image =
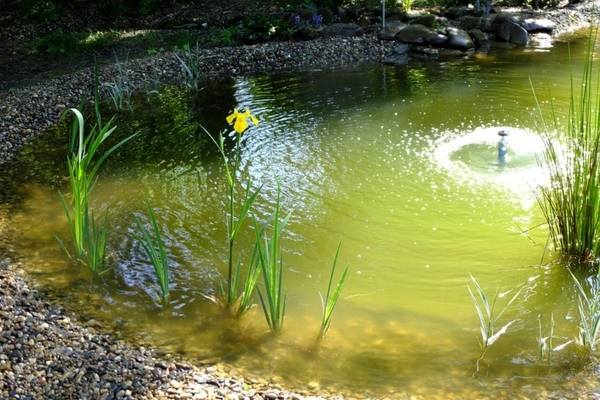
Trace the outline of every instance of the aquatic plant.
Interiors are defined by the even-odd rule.
[[[318,341],[324,338],[331,324],[331,316],[339,298],[339,296],[344,285],[349,266],[347,264],[332,294],[331,291],[333,280],[341,246],[341,241],[336,251],[334,258],[330,276],[327,291],[325,298],[320,294],[323,313],[320,330],[316,341]]]
[[[279,239],[291,214],[289,214],[281,220],[280,215],[280,185],[277,181],[277,195],[274,212],[265,224],[264,228],[259,229],[256,217],[253,218],[256,235],[256,239],[258,254],[258,261],[262,274],[264,286],[264,295],[262,290],[258,287],[258,292],[263,311],[270,330],[276,335],[280,334],[285,316],[287,297],[286,291],[283,288],[283,260],[280,249],[279,243]],[[267,231],[267,227],[272,224],[270,238]]]
[[[161,290],[161,296],[157,296],[164,306],[168,305],[169,299],[169,265],[160,230],[152,207],[147,197],[144,200],[148,210],[148,214],[154,235],[154,240],[151,236],[148,230],[138,217],[134,215],[136,223],[143,236],[138,237],[154,268],[158,283]]]
[[[548,335],[544,336],[542,332],[542,323],[541,318],[538,318],[539,330],[538,345],[539,343],[539,354],[540,360],[546,361],[549,366],[551,363],[553,354],[561,350],[574,341],[570,340],[554,347],[554,339],[566,339],[560,336],[556,336],[554,333],[555,322],[554,321],[554,314],[551,314],[550,321],[550,326]]]
[[[576,90],[576,81],[571,70],[571,86],[569,110],[565,127],[560,122],[551,100],[551,123],[547,123],[544,113],[534,92],[538,113],[536,124],[544,144],[543,157],[538,157],[538,163],[546,172],[549,178],[549,184],[540,186],[536,197],[549,228],[549,233],[555,248],[566,255],[578,256],[586,260],[591,260],[600,255],[600,172],[598,161],[600,154],[600,119],[597,111],[600,107],[600,76],[597,65],[594,60],[595,54],[597,28],[592,27],[590,32],[579,91]]]
[[[503,297],[513,290],[499,294],[499,287],[497,287],[494,296],[490,299],[474,277],[470,274],[471,279],[473,283],[478,296],[476,297],[470,285],[467,286],[478,315],[480,326],[481,338],[480,345],[482,349],[482,353],[476,362],[476,370],[474,376],[480,371],[480,363],[485,356],[489,347],[499,339],[516,320],[511,320],[502,327],[498,329],[498,323],[503,314],[516,299],[520,293],[522,289],[520,289],[511,297],[502,310],[496,313],[495,309],[498,298]]]
[[[203,59],[200,55],[199,44],[196,42],[196,47],[193,51],[189,44],[184,45],[184,55],[185,59],[176,54],[174,54],[183,69],[184,77],[183,81],[185,86],[194,90],[198,90],[200,85],[201,71],[200,67]]]
[[[600,340],[600,283],[598,274],[591,278],[590,283],[590,293],[588,294],[579,280],[569,271],[574,281],[575,285],[578,290],[578,295],[579,327],[579,334],[576,338],[576,342],[580,346],[589,354],[593,353],[597,348],[598,343]]]
[[[115,51],[115,55],[117,74],[117,80],[112,82],[107,82],[103,84],[106,93],[112,101],[112,103],[117,110],[123,110],[126,108],[131,108],[131,98],[135,89],[128,80],[127,73],[128,60],[126,58],[124,65],[122,65]]]
[[[98,274],[105,272],[106,268],[105,258],[107,227],[108,223],[108,209],[101,222],[96,221],[94,214],[89,205],[89,198],[97,182],[96,174],[99,168],[111,153],[134,136],[133,135],[121,141],[106,151],[95,161],[101,145],[114,131],[117,127],[112,127],[112,119],[107,123],[102,125],[98,107],[98,97],[96,92],[96,111],[97,123],[86,136],[85,131],[85,122],[82,113],[76,108],[72,108],[63,113],[62,119],[71,111],[75,116],[72,125],[70,140],[70,154],[68,158],[68,165],[72,194],[72,198],[69,202],[61,192],[59,192],[60,197],[74,244],[74,256],[69,252],[63,242],[57,237],[61,245],[70,256],[87,265],[93,273]]]
[[[238,317],[244,314],[252,305],[252,293],[256,283],[258,272],[257,266],[258,248],[255,246],[246,274],[242,275],[243,266],[240,258],[235,259],[235,246],[237,237],[247,216],[261,189],[261,187],[251,192],[251,182],[247,181],[243,196],[240,205],[237,199],[238,178],[237,171],[240,165],[242,135],[248,128],[247,118],[255,125],[259,123],[258,119],[251,114],[250,109],[243,112],[234,109],[233,113],[226,118],[227,122],[233,125],[236,140],[233,158],[231,162],[225,148],[225,137],[221,132],[216,140],[206,131],[208,135],[216,145],[222,157],[228,189],[228,196],[229,204],[227,226],[228,251],[226,288],[221,282],[221,300],[211,295],[210,300],[223,305],[227,308],[230,314]],[[240,286],[244,287],[240,294]]]

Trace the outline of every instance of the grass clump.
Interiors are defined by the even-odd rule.
[[[131,136],[123,140],[101,154],[100,149],[102,143],[113,133],[116,128],[112,126],[112,120],[102,126],[98,110],[97,114],[98,122],[87,135],[85,131],[85,122],[81,111],[73,107],[63,114],[63,118],[71,111],[75,116],[72,126],[70,141],[70,154],[68,158],[69,175],[72,192],[72,197],[70,201],[60,192],[60,197],[74,244],[73,254],[69,252],[63,242],[59,238],[59,241],[67,253],[72,257],[85,264],[93,273],[98,274],[105,272],[106,268],[105,257],[108,220],[108,209],[102,221],[97,221],[90,207],[89,198],[97,182],[97,171],[111,153],[131,138]]]
[[[103,84],[105,92],[108,96],[116,110],[123,110],[127,108],[131,109],[131,100],[134,90],[133,84],[132,86],[127,75],[128,63],[128,59],[122,64],[115,53],[116,66],[117,72],[117,79],[112,82],[107,82]]]
[[[550,115],[551,122],[547,121],[536,97],[538,111],[537,126],[544,143],[543,158],[539,157],[539,163],[549,176],[549,184],[540,187],[537,199],[549,228],[549,232],[555,248],[565,255],[580,257],[584,260],[592,260],[600,255],[600,170],[598,165],[600,154],[600,119],[598,113],[600,106],[600,77],[597,64],[594,60],[595,54],[597,28],[591,28],[581,82],[578,89],[571,70],[571,86],[569,110],[565,125],[561,125],[553,105]]]
[[[264,292],[259,288],[258,292],[263,311],[268,325],[272,333],[276,335],[280,334],[282,330],[285,314],[287,299],[287,294],[283,287],[283,260],[279,243],[280,237],[290,216],[290,213],[281,220],[280,209],[280,189],[279,182],[277,182],[277,197],[274,212],[262,229],[259,228],[255,217],[254,224],[256,235],[256,239],[258,254],[258,260],[262,274],[264,286]],[[267,230],[270,223],[272,223],[270,238]]]

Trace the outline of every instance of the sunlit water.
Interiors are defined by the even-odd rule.
[[[12,241],[40,281],[94,318],[115,323],[116,329],[201,361],[224,361],[246,376],[279,376],[289,388],[303,389],[309,382],[322,390],[380,396],[388,393],[467,398],[488,393],[534,394],[544,389],[558,390],[573,370],[567,349],[549,369],[539,358],[539,320],[546,332],[554,314],[556,334],[571,338],[575,333],[573,291],[567,272],[562,266],[548,267],[551,255],[545,248],[547,232],[532,189],[545,182],[537,163],[541,147],[531,115],[536,113],[530,82],[545,107],[551,95],[559,116],[566,114],[569,79],[566,44],[560,42],[551,48],[497,49],[464,60],[418,63],[403,67],[362,66],[207,83],[206,88],[195,97],[170,87],[135,111],[121,114],[117,122],[119,135],[139,134],[109,159],[93,196],[100,211],[110,206],[110,250],[117,266],[98,283],[90,285],[67,259],[54,236],[69,237],[56,188],[67,193],[64,133],[33,144],[12,168],[22,181],[13,221],[19,232]],[[233,107],[252,110],[262,122],[245,133],[240,178],[264,185],[256,211],[262,219],[272,212],[277,194],[275,176],[280,182],[283,213],[292,212],[282,240],[288,305],[283,336],[271,341],[259,306],[236,328],[228,327],[207,295],[217,294],[226,270],[226,194],[221,161],[201,123],[213,134],[226,127],[225,118]],[[488,293],[523,290],[499,324],[515,321],[486,354],[479,373],[473,377],[480,354],[478,318],[467,288],[471,273]],[[172,270],[171,307],[165,312],[155,300],[156,286],[152,267],[138,242],[134,214],[145,220],[144,193],[151,201],[163,231]],[[325,293],[335,250],[340,242],[339,270],[348,263],[350,272],[325,342],[313,347],[320,323],[321,303],[319,292]],[[508,131],[509,153],[505,163],[498,163],[498,131]],[[254,232],[245,228],[239,245],[244,259],[249,257]],[[581,63],[582,44],[572,43],[575,71]],[[498,300],[501,307],[510,295]]]

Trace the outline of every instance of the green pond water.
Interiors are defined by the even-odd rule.
[[[501,47],[465,59],[413,63],[404,67],[363,66],[211,81],[197,95],[175,88],[164,88],[159,96],[137,98],[138,109],[117,115],[117,136],[138,135],[115,153],[103,169],[92,200],[98,211],[110,206],[109,250],[117,265],[99,281],[91,285],[69,261],[54,237],[70,238],[56,189],[67,192],[65,128],[32,143],[4,173],[15,178],[18,195],[12,211],[15,234],[11,242],[39,281],[73,307],[139,340],[200,361],[223,361],[245,376],[277,376],[289,388],[302,389],[309,383],[323,390],[377,397],[390,393],[466,398],[492,394],[535,396],[545,390],[559,390],[578,369],[575,345],[558,352],[550,365],[539,360],[539,320],[547,333],[554,315],[556,335],[572,338],[577,333],[577,311],[572,281],[564,266],[552,264],[553,253],[544,250],[547,234],[532,188],[545,182],[535,160],[541,149],[531,116],[536,110],[530,79],[544,107],[551,97],[559,116],[566,115],[569,89],[568,44],[559,41],[551,46]],[[203,127],[213,134],[228,128],[225,119],[234,107],[251,110],[262,122],[245,133],[240,177],[264,186],[255,211],[261,218],[272,211],[276,196],[275,175],[280,182],[283,213],[292,212],[281,241],[288,303],[283,335],[273,341],[258,306],[233,329],[220,316],[219,309],[205,297],[216,293],[226,273],[226,191],[221,159]],[[523,290],[499,323],[515,321],[486,354],[479,373],[473,377],[479,355],[479,322],[467,288],[471,273],[491,296],[499,285],[500,291]],[[171,307],[164,311],[154,298],[156,287],[153,269],[138,241],[134,215],[145,218],[144,193],[149,197],[163,231],[172,270]],[[349,274],[325,341],[313,348],[319,328],[322,294],[326,289],[333,257],[341,240],[339,267],[349,264]],[[498,131],[507,129],[510,148],[507,165],[497,164]],[[581,71],[585,39],[570,42],[574,71]],[[239,247],[248,259],[254,232],[244,229]]]

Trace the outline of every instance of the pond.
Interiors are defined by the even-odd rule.
[[[578,365],[574,350],[567,347],[550,363],[540,360],[538,338],[555,320],[554,333],[569,339],[577,333],[575,292],[568,272],[546,248],[547,232],[532,188],[545,182],[536,160],[542,149],[532,117],[536,112],[532,86],[544,108],[552,101],[560,117],[566,115],[570,82],[567,43],[557,42],[552,46],[494,47],[486,54],[437,62],[414,62],[402,68],[371,65],[209,81],[198,94],[169,86],[149,98],[137,97],[137,109],[117,115],[117,136],[138,135],[112,155],[103,169],[93,196],[94,208],[110,211],[109,248],[116,267],[91,285],[68,259],[55,238],[70,238],[57,191],[68,192],[66,161],[66,128],[51,132],[24,149],[5,176],[18,176],[18,200],[15,204],[13,245],[39,281],[73,307],[132,337],[201,362],[226,362],[243,376],[274,376],[289,389],[312,389],[355,396],[411,395],[468,398],[503,393],[508,397],[561,389]],[[283,335],[272,340],[259,305],[235,329],[229,328],[208,296],[216,294],[226,274],[226,186],[221,158],[205,129],[213,135],[228,128],[225,118],[234,108],[251,110],[261,121],[244,134],[240,177],[263,187],[255,211],[262,219],[272,211],[277,197],[276,177],[281,187],[281,210],[292,213],[281,240],[288,305]],[[171,306],[163,309],[156,300],[154,271],[138,240],[134,215],[145,218],[144,194],[150,199],[163,233],[172,268]],[[473,286],[470,273],[491,297],[497,289],[510,294],[498,300],[499,310],[518,289],[520,294],[498,323],[514,323],[489,349],[476,374],[476,360],[481,356],[479,322],[467,285]],[[315,347],[321,316],[320,293],[325,293],[337,244],[341,243],[338,274],[347,263],[350,269],[326,339]],[[585,40],[570,42],[574,71],[581,71]],[[506,163],[498,163],[499,131],[508,131],[509,153]],[[243,231],[239,248],[249,257],[254,233],[248,228]]]

